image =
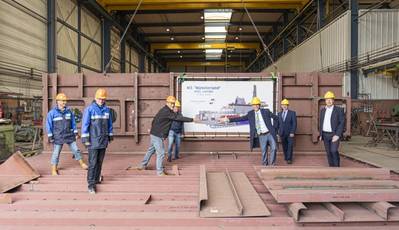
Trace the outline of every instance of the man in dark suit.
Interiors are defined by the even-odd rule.
[[[292,162],[293,156],[293,150],[294,138],[296,130],[297,124],[296,112],[288,109],[289,103],[288,99],[284,99],[283,101],[282,99],[281,105],[282,111],[278,113],[279,123],[279,135],[282,143],[285,161],[289,164],[293,163]]]
[[[225,122],[235,122],[244,121],[248,120],[250,128],[250,148],[252,152],[252,149],[260,146],[262,153],[262,164],[266,166],[270,165],[274,166],[276,159],[277,144],[276,128],[278,124],[278,117],[269,110],[260,108],[261,101],[258,97],[254,97],[251,102],[253,109],[244,116],[236,118],[230,118],[230,119],[226,117],[219,120]],[[267,146],[270,145],[270,162],[267,154]]]
[[[339,146],[339,140],[343,135],[345,124],[345,117],[343,109],[334,105],[335,94],[329,90],[324,96],[326,107],[322,108],[320,115],[319,127],[320,135],[320,140],[323,140],[327,156],[328,162],[330,167],[340,167]]]

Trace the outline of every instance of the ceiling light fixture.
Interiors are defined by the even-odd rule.
[[[172,37],[169,39],[173,41],[174,39],[174,37]]]
[[[169,32],[170,32],[170,28],[166,28],[166,31]]]

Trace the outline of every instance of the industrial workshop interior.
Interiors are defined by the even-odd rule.
[[[399,229],[399,0],[0,0],[0,230],[164,229],[177,230],[343,229],[384,230]]]

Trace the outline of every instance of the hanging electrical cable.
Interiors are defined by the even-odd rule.
[[[249,18],[260,41],[261,41],[264,52],[266,52],[271,62],[273,67],[274,67],[275,72],[277,72],[277,66],[276,66],[274,61],[271,55],[269,48],[265,43],[258,30],[255,23],[254,22],[245,4],[246,3],[242,1],[243,5],[243,7]]]
[[[134,18],[137,13],[138,9],[139,9],[141,4],[143,0],[140,0],[132,16],[129,21],[129,22],[122,35],[120,38],[120,39],[116,46],[112,47],[115,48],[120,47],[121,44],[131,24]],[[111,56],[110,59],[106,65],[105,65],[103,73],[105,75],[113,59],[113,56],[111,52]]]

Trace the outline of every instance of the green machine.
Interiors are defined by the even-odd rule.
[[[0,162],[5,161],[8,157],[14,153],[15,149],[15,144],[14,129],[13,125],[8,123],[9,124],[0,123]]]
[[[395,117],[399,117],[399,104],[397,105],[395,105],[392,109],[392,116]]]

